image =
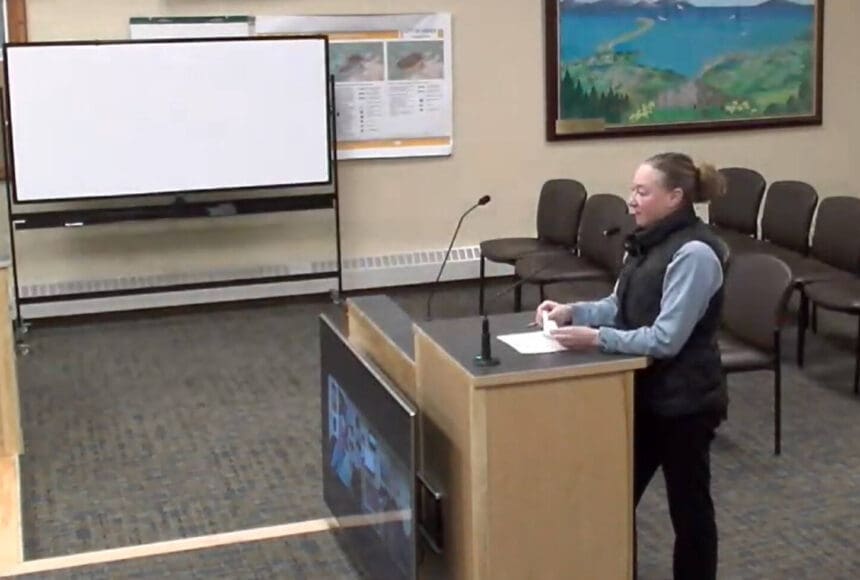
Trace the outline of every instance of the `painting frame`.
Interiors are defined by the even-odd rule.
[[[821,125],[823,118],[823,64],[824,0],[812,0],[815,21],[812,26],[814,37],[811,42],[814,52],[811,56],[811,65],[815,67],[811,80],[812,98],[811,109],[808,113],[776,115],[724,120],[704,120],[688,122],[642,123],[623,123],[607,124],[604,119],[577,117],[562,118],[560,107],[561,101],[560,97],[563,65],[559,48],[562,10],[560,4],[571,0],[544,0],[545,25],[546,139],[552,141],[633,136],[648,136],[668,134],[742,130],[783,127]]]

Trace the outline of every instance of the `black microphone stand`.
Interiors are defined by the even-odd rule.
[[[482,320],[481,345],[481,349],[480,354],[475,356],[473,360],[475,365],[483,368],[496,366],[500,364],[500,360],[492,355],[491,340],[492,339],[489,328],[489,320],[487,314],[484,314]]]
[[[488,316],[485,312],[482,316],[481,347],[480,354],[474,356],[474,364],[479,367],[490,367],[498,365],[501,361],[492,355],[490,325]],[[559,260],[553,260],[528,275],[518,280],[513,284],[503,289],[491,296],[487,303],[491,304],[503,296],[515,290],[531,280],[536,275],[553,266]]]
[[[491,201],[490,195],[484,195],[473,205],[466,210],[460,217],[453,234],[439,270],[432,286],[426,302],[426,307],[425,320],[431,320],[431,312],[432,300],[434,296],[436,288],[446,265],[460,228],[464,220],[472,211],[481,206],[485,205]]]

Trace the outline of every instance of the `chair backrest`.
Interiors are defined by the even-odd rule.
[[[776,181],[769,185],[765,199],[761,226],[763,239],[779,246],[805,254],[809,251],[809,233],[813,215],[818,201],[818,194],[811,185],[800,181]]]
[[[772,353],[774,349],[774,330],[782,324],[787,302],[791,291],[792,275],[790,268],[782,260],[771,255],[759,253],[750,253],[733,256],[727,268],[724,283],[724,300],[722,316],[723,327],[732,335],[758,348]]]
[[[860,238],[857,234],[857,229],[860,222],[860,199],[847,196],[835,196],[823,199],[818,207],[810,254],[815,258],[837,268],[854,273],[860,272]]]
[[[615,275],[619,272],[624,254],[624,238],[633,228],[634,222],[628,211],[627,204],[621,197],[611,194],[595,194],[587,198],[583,212],[579,235],[579,250],[581,256]]]
[[[722,258],[721,262],[724,269],[726,269],[733,258],[733,254],[731,248],[727,242],[722,238],[718,236],[714,236],[715,238],[715,242],[719,247],[721,251]]]
[[[725,195],[712,201],[709,207],[709,222],[716,226],[757,237],[757,231],[759,211],[766,184],[764,177],[756,171],[751,169],[738,167],[722,168],[718,171],[725,177],[727,186]]]
[[[543,241],[574,248],[576,247],[579,227],[583,208],[587,194],[586,188],[578,181],[571,179],[554,179],[546,181],[541,190],[538,206],[537,217],[537,237]]]

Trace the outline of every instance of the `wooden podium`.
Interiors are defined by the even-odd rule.
[[[428,553],[420,565],[419,578],[462,580],[549,580],[575,578],[602,580],[631,579],[633,566],[632,475],[633,371],[648,364],[645,357],[566,352],[541,355],[522,355],[494,338],[493,349],[501,364],[487,368],[476,367],[472,359],[480,350],[481,317],[414,322],[386,296],[369,296],[348,300],[349,339],[387,373],[415,403],[419,412],[419,473],[443,492],[443,547],[441,555]],[[491,316],[492,336],[526,331],[532,313]]]

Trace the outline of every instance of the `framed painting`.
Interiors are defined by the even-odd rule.
[[[822,72],[823,0],[545,0],[547,107],[547,140],[822,124]]]

